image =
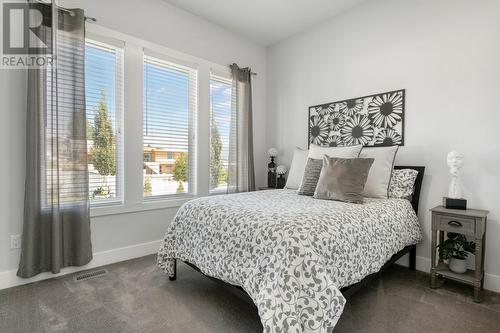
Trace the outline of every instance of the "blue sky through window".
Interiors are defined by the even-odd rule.
[[[189,73],[159,65],[147,59],[144,65],[144,121],[143,125],[144,137],[144,144],[153,147],[161,148],[171,151],[180,151],[187,152],[189,143]]]
[[[115,128],[116,100],[116,53],[112,50],[101,48],[87,44],[85,54],[85,78],[86,100],[87,118],[90,123],[93,124],[95,116],[101,96],[101,92],[104,92],[106,102],[109,116],[112,121],[113,128]]]
[[[223,165],[227,166],[229,150],[229,140],[231,116],[231,94],[232,88],[231,83],[224,81],[212,78],[210,82],[211,100],[211,108],[212,116],[219,131],[222,143],[221,158]]]
[[[148,179],[152,186],[151,195],[179,193],[179,182],[171,178],[173,164],[172,160],[176,160],[181,152],[187,152],[189,147],[191,110],[197,87],[189,86],[194,83],[191,70],[176,66],[145,55],[143,67],[144,82],[143,93],[143,136],[145,148],[149,152],[156,152],[154,160],[150,161],[148,166],[151,170],[144,168],[148,176],[143,179]],[[108,114],[116,135],[119,123],[117,117],[120,110],[117,87],[122,81],[120,66],[122,53],[118,50],[101,44],[87,41],[85,57],[85,77],[87,120],[92,127],[98,110],[101,93],[104,93]],[[218,128],[222,143],[221,161],[223,165],[227,166],[229,151],[229,143],[231,116],[231,82],[226,79],[212,76],[210,82],[211,115]],[[90,164],[89,169],[90,195],[93,196],[94,191],[105,184],[109,189],[112,196],[116,194],[116,180],[114,176],[106,176],[106,182]],[[184,182],[184,192],[188,191],[188,184]],[[87,139],[92,140],[92,136]]]

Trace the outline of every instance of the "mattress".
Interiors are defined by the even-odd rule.
[[[365,199],[364,204],[353,204],[319,199],[298,195],[296,191],[283,189],[204,197],[187,202],[179,210],[167,231],[158,254],[158,266],[169,275],[174,275],[174,259],[179,259],[195,265],[205,274],[243,288],[256,304],[265,332],[331,332],[340,317],[346,301],[339,289],[358,282],[368,275],[378,271],[393,255],[409,245],[417,244],[422,236],[418,219],[409,201],[402,199]]]

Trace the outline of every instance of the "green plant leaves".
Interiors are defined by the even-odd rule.
[[[447,239],[438,245],[439,257],[443,260],[449,259],[452,257],[458,259],[467,259],[469,253],[475,254],[475,242],[467,240],[466,236],[462,234],[448,232]]]

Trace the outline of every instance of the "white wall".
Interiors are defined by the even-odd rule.
[[[293,146],[307,146],[307,106],[406,87],[406,146],[399,149],[398,164],[419,164],[427,167],[419,214],[426,238],[418,250],[420,268],[427,269],[429,262],[430,219],[428,209],[439,203],[447,188],[448,178],[445,156],[450,149],[457,149],[466,155],[464,174],[465,194],[471,207],[489,209],[486,263],[487,287],[499,290],[500,263],[497,259],[500,245],[495,239],[500,236],[500,212],[495,203],[500,196],[500,161],[496,145],[500,140],[500,132],[496,128],[500,118],[497,102],[500,89],[500,47],[498,39],[500,3],[496,1],[434,0],[385,0],[369,1],[341,15],[272,47],[267,52],[262,48],[215,25],[158,0],[135,1],[131,0],[64,0],[61,5],[85,8],[88,16],[97,17],[99,25],[220,64],[236,63],[251,66],[259,75],[254,80],[255,155],[258,185],[265,184],[265,149],[273,144],[282,150],[279,160],[289,164]],[[26,72],[17,70],[0,70],[0,149],[3,157],[0,164],[0,289],[3,276],[11,279],[19,258],[19,251],[9,249],[9,235],[21,233],[24,189]],[[123,258],[154,249],[176,211],[172,208],[92,218],[92,237],[97,264],[106,262],[107,258]],[[266,89],[266,62],[269,69]],[[128,251],[113,251],[128,246]]]
[[[87,16],[95,17],[101,26],[200,58],[222,65],[228,65],[235,62],[242,66],[250,66],[259,75],[254,77],[254,143],[257,185],[263,185],[265,181],[265,163],[266,135],[265,127],[261,125],[266,121],[266,54],[264,48],[208,22],[159,0],[136,1],[132,0],[111,0],[103,1],[93,0],[67,1],[59,1],[62,6],[84,8]],[[26,72],[19,70],[0,70],[0,108],[1,112],[0,133],[0,149],[3,157],[0,163],[1,186],[0,191],[0,288],[21,282],[14,276],[19,258],[19,250],[10,250],[9,235],[21,234],[22,226],[25,161]],[[95,258],[92,265],[104,264],[111,261],[154,252],[157,245],[156,241],[161,239],[178,207],[96,217],[92,218],[92,239]],[[208,152],[201,152],[204,160],[208,164]],[[134,108],[126,106],[126,112],[134,112]]]
[[[500,91],[500,44],[498,36],[500,29],[500,2],[493,0],[470,1],[464,0],[379,0],[366,2],[345,13],[271,47],[268,53],[268,110],[276,112],[268,114],[268,142],[284,151],[279,160],[289,163],[293,146],[307,147],[307,106],[403,88],[406,88],[406,145],[400,149],[397,164],[426,165],[426,171],[419,214],[425,237],[417,252],[419,269],[429,270],[430,261],[430,215],[428,210],[441,202],[449,181],[445,157],[448,151],[455,149],[465,154],[465,167],[462,173],[469,207],[491,210],[487,225],[486,287],[500,291],[500,241],[500,210],[498,203],[500,196],[500,129],[499,95]]]

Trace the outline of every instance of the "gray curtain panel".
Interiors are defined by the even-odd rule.
[[[86,129],[84,65],[85,61],[85,41],[84,12],[78,9],[71,10],[74,15],[58,9],[54,6],[46,6],[52,14],[51,26],[42,26],[40,30],[42,38],[47,45],[52,45],[53,65],[43,69],[28,69],[27,133],[25,203],[21,258],[17,275],[21,277],[30,277],[42,272],[58,273],[62,267],[86,265],[92,258],[90,227]]]
[[[229,160],[228,171],[228,193],[254,191],[255,187],[253,148],[252,100],[251,73],[250,68],[239,68],[235,63],[230,66],[232,74],[232,113],[230,131]]]

